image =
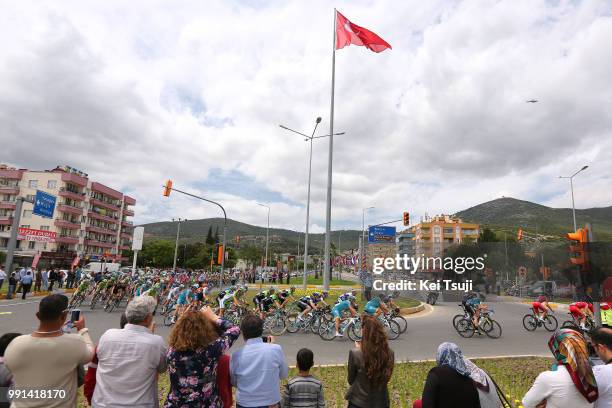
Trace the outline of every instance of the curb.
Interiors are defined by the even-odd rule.
[[[36,292],[28,292],[29,297],[37,297],[46,296],[52,293],[56,293],[57,292],[45,291],[40,291]],[[72,288],[70,289],[62,289],[64,290],[60,293],[68,294],[76,292],[76,288]],[[21,296],[21,292],[13,293],[14,297],[12,299],[14,299]],[[6,294],[0,294],[0,300],[7,300]]]
[[[422,301],[418,306],[405,308],[401,308],[400,310],[400,314],[403,315],[408,315],[418,313],[424,310],[425,310],[425,305]]]

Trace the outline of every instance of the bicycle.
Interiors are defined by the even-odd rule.
[[[545,329],[550,332],[554,332],[558,326],[558,322],[556,318],[551,314],[547,314],[544,318],[536,316],[532,308],[530,313],[526,314],[523,318],[522,322],[524,327],[528,331],[535,331],[537,327],[544,326]]]
[[[582,327],[579,320],[570,312],[567,313],[571,316],[571,320],[567,320],[562,323],[561,328],[573,328],[571,329],[579,328],[583,332],[590,332],[595,328],[595,324],[591,316],[587,315],[585,321],[585,328]]]
[[[286,312],[282,309],[276,309],[269,315],[267,315],[264,321],[264,331],[269,331],[273,335],[278,336],[282,335],[286,331],[287,325],[286,316]]]
[[[401,330],[399,325],[396,321],[392,319],[387,315],[383,313],[384,314],[378,315],[378,319],[381,323],[386,333],[389,340],[394,340],[398,338],[401,333]]]
[[[398,308],[394,308],[390,310],[389,317],[398,324],[398,325],[400,329],[400,334],[403,334],[407,329],[407,321],[400,313],[400,309]]]
[[[457,331],[457,324],[460,320],[464,319],[468,319],[472,318],[466,307],[464,304],[458,304],[458,306],[462,308],[463,312],[463,314],[458,314],[453,317],[453,326]]]
[[[490,316],[494,313],[494,311],[485,309],[480,312],[480,317],[478,323],[478,327],[475,328],[471,318],[462,318],[457,324],[456,329],[459,335],[465,338],[471,338],[478,328],[479,334],[482,330],[488,337],[495,339],[501,337],[502,331],[501,325]]]
[[[319,309],[313,309],[307,318],[299,319],[294,315],[287,316],[287,331],[290,333],[295,333],[301,329],[305,331],[309,330],[313,333],[318,334],[321,323],[332,321],[333,317],[330,312],[330,307],[326,306],[325,308]]]
[[[362,337],[361,317],[357,315],[358,316],[349,317],[342,320],[340,326],[340,333],[346,333],[351,341],[360,341]],[[335,323],[333,320],[321,325],[319,329],[319,335],[323,340],[330,341],[335,338]]]

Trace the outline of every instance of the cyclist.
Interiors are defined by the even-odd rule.
[[[303,316],[307,316],[311,310],[317,307],[314,297],[319,294],[315,292],[309,296],[304,296],[297,300],[297,305],[301,312],[298,314],[297,319],[302,320]]]
[[[336,329],[335,337],[343,337],[343,334],[340,333],[340,323],[342,315],[346,310],[350,311],[351,317],[354,317],[357,313],[355,307],[354,307],[356,299],[353,295],[351,297],[336,304],[332,310],[332,314],[334,318],[335,322],[335,331]]]
[[[386,313],[390,312],[385,302],[387,300],[387,296],[381,292],[379,295],[373,298],[368,302],[366,304],[364,308],[365,313],[378,317],[382,312]]]
[[[190,301],[195,298],[194,294],[195,288],[187,288],[186,285],[181,285],[180,290],[177,301],[177,307],[174,314],[173,318],[173,322],[177,322],[176,321],[181,313],[182,314],[185,309],[189,306]]]
[[[223,317],[226,303],[234,299],[236,290],[236,286],[231,287],[219,292],[217,296],[219,307],[219,317]]]
[[[180,286],[178,284],[174,284],[173,286],[168,292],[166,300],[164,302],[164,306],[166,306],[172,302],[173,304],[176,300],[181,290]]]
[[[569,305],[569,310],[575,320],[578,321],[580,327],[584,330],[586,330],[586,322],[587,316],[593,317],[593,308],[592,304],[586,302],[580,301],[578,302],[574,302]]]
[[[541,321],[548,315],[547,308],[552,313],[554,313],[552,309],[549,304],[548,299],[546,295],[543,294],[538,297],[536,301],[532,302],[533,311],[536,317]],[[540,311],[542,313],[540,316]]]
[[[275,289],[276,288],[272,287],[270,289],[261,291],[256,295],[253,298],[253,302],[255,305],[257,310],[262,311],[262,301],[270,296],[275,293]]]
[[[357,293],[356,289],[353,289],[349,292],[347,292],[339,296],[337,303],[350,299],[351,297],[355,298]]]
[[[470,298],[466,301],[466,306],[469,307],[468,311],[471,315],[472,322],[474,326],[474,328],[480,331],[479,327],[478,322],[480,315],[482,309],[486,308],[486,305],[482,304],[480,297],[477,295]]]
[[[291,286],[289,290],[285,289],[281,291],[278,295],[278,301],[279,305],[276,306],[283,309],[289,301],[293,301],[297,300],[293,297],[293,295],[295,291],[296,290],[294,286]]]

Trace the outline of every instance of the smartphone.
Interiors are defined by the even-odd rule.
[[[80,319],[80,315],[81,311],[80,309],[74,309],[73,311],[72,309],[70,320],[71,322],[75,322],[79,320]]]

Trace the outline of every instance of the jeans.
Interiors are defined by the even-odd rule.
[[[25,300],[26,298],[26,294],[30,291],[32,284],[33,283],[28,283],[30,284],[22,284],[22,299]]]
[[[1,290],[3,285],[4,279],[0,279],[0,290]]]
[[[15,292],[16,286],[14,285],[10,285],[9,283],[7,295],[7,299],[12,299]]]
[[[48,279],[43,279],[42,284],[43,290],[46,291],[49,289],[49,284]]]

